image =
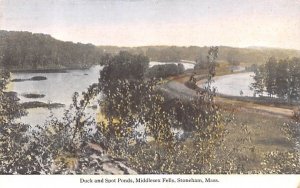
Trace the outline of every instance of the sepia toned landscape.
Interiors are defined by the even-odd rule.
[[[41,1],[35,0],[0,0],[0,174],[83,174],[87,175],[106,174],[299,174],[300,170],[300,24],[300,2],[296,0],[254,1],[245,0],[238,3],[232,0],[193,1],[100,0]]]

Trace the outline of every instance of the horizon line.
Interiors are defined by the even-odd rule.
[[[48,35],[54,39],[59,41],[66,42],[71,42],[75,44],[77,43],[86,44],[86,45],[89,44],[93,45],[97,47],[111,47],[126,48],[130,48],[149,47],[187,47],[185,48],[192,47],[199,47],[201,48],[206,47],[210,47],[214,46],[219,47],[240,48],[241,49],[253,49],[255,50],[264,49],[291,50],[300,51],[300,49],[294,48],[285,48],[274,46],[270,46],[250,45],[250,44],[247,46],[234,46],[221,44],[217,45],[198,45],[192,44],[188,45],[170,44],[152,44],[132,45],[127,45],[129,46],[123,45],[103,44],[96,44],[92,42],[86,42],[78,41],[66,40],[58,38],[49,33],[39,32],[34,32],[27,30],[10,30],[0,29],[0,31],[15,32],[27,32],[33,34],[39,34]]]

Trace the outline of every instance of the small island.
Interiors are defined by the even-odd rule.
[[[36,101],[32,101],[34,102],[27,102],[21,103],[21,105],[24,109],[37,108],[50,108],[48,109],[56,108],[60,108],[65,107],[65,105],[60,103],[47,103]]]
[[[38,81],[47,80],[47,77],[43,76],[34,76],[34,77],[27,79],[12,79],[11,82],[17,82],[32,81]]]
[[[43,94],[29,93],[26,93],[22,94],[23,97],[28,98],[43,98],[46,96]]]

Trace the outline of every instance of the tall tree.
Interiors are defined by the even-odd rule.
[[[277,67],[276,76],[276,88],[275,93],[278,97],[282,98],[286,98],[288,94],[289,87],[289,83],[288,76],[289,78],[288,65],[288,61],[286,60],[280,60]]]
[[[265,65],[265,82],[266,90],[271,97],[276,94],[276,80],[277,60],[273,57],[271,57],[267,62]]]
[[[289,86],[289,90],[288,95],[290,100],[298,100],[300,97],[300,59],[298,58],[294,58],[290,60],[289,61],[288,67],[289,73],[289,80],[288,78]]]
[[[262,95],[264,91],[265,87],[264,80],[265,79],[264,72],[264,66],[261,66],[257,67],[254,71],[255,75],[253,76],[254,82],[251,84],[250,89],[254,91],[254,95],[256,96],[257,95]]]

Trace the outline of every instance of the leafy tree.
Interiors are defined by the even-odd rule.
[[[300,96],[300,63],[299,65],[300,59],[298,58],[294,58],[289,61],[288,69],[289,71],[289,82],[288,80],[289,86],[288,99],[291,100],[298,100]]]
[[[130,163],[138,169],[140,173],[166,173],[183,172],[180,170],[176,170],[178,161],[182,161],[183,165],[189,164],[195,167],[195,173],[199,173],[210,172],[210,165],[217,147],[224,133],[224,128],[221,124],[221,118],[218,107],[213,101],[214,91],[209,85],[204,93],[188,101],[181,99],[172,99],[157,89],[158,82],[154,80],[142,80],[132,79],[134,73],[125,72],[129,74],[121,75],[117,75],[118,79],[107,80],[100,78],[99,82],[100,88],[103,88],[102,99],[100,103],[101,111],[107,120],[100,123],[100,129],[105,138],[105,142],[110,153],[115,156],[129,159]],[[193,132],[192,143],[193,152],[183,146],[184,144],[179,141],[173,129],[182,129]],[[119,68],[117,65],[129,66],[131,61],[121,63],[114,60],[120,59],[123,54],[119,54],[105,65],[100,75],[108,75],[107,71],[112,72]],[[215,74],[215,60],[217,56],[217,48],[212,48],[209,52],[208,59],[210,63],[209,76],[209,84]],[[192,168],[188,168],[189,173],[193,172]],[[148,161],[148,164],[144,165],[144,161]],[[129,58],[136,59],[135,55]]]
[[[255,75],[253,76],[254,82],[255,83],[251,83],[250,89],[253,90],[254,90],[254,95],[259,94],[257,95],[262,95],[265,89],[265,83],[264,85],[265,81],[264,68],[263,66],[261,66],[257,67],[254,71]]]
[[[267,62],[265,65],[266,76],[265,78],[266,90],[269,94],[272,97],[276,92],[276,78],[277,60],[273,57],[271,57]]]
[[[288,68],[288,64],[287,60],[280,60],[277,67],[276,76],[276,90],[275,92],[277,96],[282,98],[286,98],[288,93],[289,87],[289,83],[288,79],[289,75]]]
[[[175,76],[183,73],[184,71],[184,66],[180,63],[178,64],[171,64],[159,65],[155,65],[147,70],[146,76],[150,78],[166,78],[170,76]]]
[[[300,99],[300,69],[299,58],[288,59],[280,60],[279,62],[274,58],[270,58],[265,65],[260,66],[255,71],[255,76],[253,77],[255,82],[251,84],[251,88],[257,93],[259,94],[263,93],[265,87],[267,93],[271,96],[275,95],[280,98],[285,99],[290,102]]]

